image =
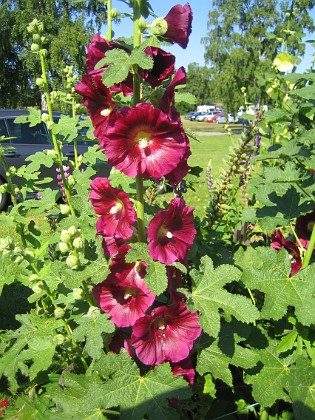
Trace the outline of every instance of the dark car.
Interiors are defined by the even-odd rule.
[[[5,148],[9,149],[4,151],[4,158],[8,167],[14,166],[18,168],[27,163],[26,158],[31,155],[37,152],[49,149],[53,149],[53,146],[50,134],[45,123],[42,122],[34,126],[27,123],[16,123],[15,119],[20,116],[26,116],[30,113],[26,110],[8,110],[0,109],[0,137],[4,136],[7,140],[0,142]],[[85,141],[84,128],[78,141],[78,150],[79,154],[83,154],[91,143],[91,141]],[[73,143],[63,145],[62,153],[66,157],[73,161],[74,155]],[[0,211],[5,210],[9,202],[9,195],[5,193],[0,193]],[[45,167],[41,174],[44,177],[56,178],[56,167],[48,168]],[[6,174],[2,165],[0,163],[0,185],[7,182]],[[63,114],[59,113],[53,113],[54,122],[58,122]],[[57,187],[57,182],[49,186]],[[13,182],[20,181],[17,177]]]

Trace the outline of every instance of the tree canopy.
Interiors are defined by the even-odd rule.
[[[0,58],[2,65],[0,69],[0,106],[6,108],[27,106],[40,104],[40,97],[38,89],[35,83],[35,78],[40,75],[39,65],[30,49],[32,39],[26,27],[36,18],[44,24],[44,34],[47,39],[48,63],[55,88],[62,84],[63,69],[67,66],[74,65],[74,71],[80,75],[85,71],[85,59],[86,47],[95,31],[100,29],[101,25],[106,21],[106,6],[97,0],[81,0],[77,1],[61,0],[57,2],[53,0],[39,0],[35,2],[26,0],[0,0]]]
[[[208,22],[208,35],[201,40],[205,46],[205,59],[210,68],[214,90],[213,94],[216,98],[220,98],[227,108],[232,111],[242,104],[243,99],[241,91],[242,87],[246,87],[249,100],[254,103],[264,104],[267,99],[264,89],[260,86],[259,78],[264,75],[271,69],[274,58],[281,49],[300,55],[304,53],[304,46],[301,41],[304,29],[310,33],[314,31],[314,23],[308,12],[314,7],[314,0],[271,1],[249,0],[243,1],[213,0]]]

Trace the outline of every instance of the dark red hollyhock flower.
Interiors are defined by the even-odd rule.
[[[172,372],[175,377],[179,376],[183,376],[189,383],[191,385],[195,384],[194,383],[195,377],[195,369],[193,368],[192,361],[190,357],[187,358],[177,363],[173,363],[171,364]]]
[[[272,235],[271,241],[271,245],[274,249],[279,250],[280,250],[284,247],[290,255],[291,261],[291,269],[290,276],[292,276],[301,269],[302,265],[301,257],[299,248],[298,248],[297,244],[289,240],[286,240],[280,230],[277,230],[274,235]]]
[[[115,48],[123,49],[124,51],[129,52],[127,48],[114,41],[109,42],[102,37],[98,34],[95,34],[91,42],[88,47],[86,62],[87,72],[89,73],[94,71],[97,63],[106,56],[106,52]],[[130,73],[128,77],[124,82],[114,86],[110,87],[110,92],[117,93],[122,92],[126,96],[133,94],[133,85],[132,76]],[[102,69],[103,71],[107,69],[109,65],[105,65]]]
[[[152,87],[156,87],[160,85],[166,79],[171,76],[174,72],[175,57],[170,53],[166,52],[159,48],[153,47],[147,47],[144,52],[153,59],[154,64],[152,70],[144,70],[140,69],[139,73]]]
[[[312,211],[312,212],[305,215],[297,218],[295,228],[296,233],[303,248],[307,249],[308,247],[313,228],[315,221],[315,210]]]
[[[132,326],[140,318],[144,316],[147,309],[151,306],[155,299],[155,295],[149,290],[144,281],[146,273],[146,263],[138,261],[133,263],[124,263],[119,270],[113,270],[109,275],[105,281],[97,285],[93,289],[93,295],[102,310],[110,315],[112,322],[119,327],[125,327]]]
[[[130,343],[132,345],[139,360],[146,365],[157,365],[167,361],[176,363],[187,358],[193,346],[194,341],[201,333],[201,328],[198,322],[198,312],[191,313],[183,302],[169,306],[162,306],[155,309],[151,312],[151,315],[147,315],[137,320],[133,327]]]
[[[193,208],[185,205],[183,198],[173,198],[167,210],[159,210],[148,225],[148,235],[149,243],[148,248],[149,254],[153,259],[165,264],[170,264],[176,261],[184,261],[185,258],[193,243],[196,232],[194,225]]]
[[[133,232],[132,228],[137,218],[136,213],[127,194],[123,191],[117,188],[113,188],[107,178],[96,178],[92,181],[91,186],[92,190],[89,196],[89,198],[94,208],[96,214],[100,215],[96,225],[98,233],[104,236],[115,237],[125,239],[132,237]]]
[[[175,88],[179,85],[186,84],[186,73],[184,67],[180,67],[175,74],[172,80],[166,88],[164,93],[158,104],[158,108],[166,114],[167,114],[171,121],[180,121],[180,113],[176,109],[174,104],[175,102]]]
[[[175,169],[170,172],[170,173],[165,175],[165,179],[172,185],[178,185],[181,181],[187,174],[189,170],[188,159],[191,154],[190,145],[190,144],[187,138],[186,146],[186,150],[184,154],[184,155]]]
[[[175,5],[164,18],[167,23],[167,31],[162,36],[166,38],[171,42],[176,43],[185,49],[188,44],[189,36],[192,30],[192,20],[193,16],[192,11],[189,4],[187,2],[184,6],[180,5]]]
[[[180,123],[176,122],[171,122],[165,114],[148,103],[140,103],[131,108],[124,107],[118,112],[111,114],[108,120],[108,124],[104,128],[99,137],[100,144],[105,150],[109,163],[130,177],[134,177],[139,173],[145,178],[151,177],[156,180],[169,173],[177,166],[185,154],[187,145],[186,140],[186,136]]]
[[[103,70],[91,72],[87,75],[83,76],[81,82],[78,83],[75,88],[75,92],[81,95],[83,98],[80,102],[85,105],[94,127],[97,128],[99,124],[105,121],[108,117],[112,110],[116,109],[116,106],[112,99],[112,95],[110,90],[104,86],[102,82],[102,78]],[[97,130],[95,134],[97,138]]]

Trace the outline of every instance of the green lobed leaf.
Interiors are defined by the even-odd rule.
[[[246,348],[242,343],[247,336],[247,332],[242,331],[242,325],[238,325],[235,321],[231,323],[222,325],[219,335],[208,347],[202,349],[198,357],[197,366],[197,370],[200,374],[211,373],[215,378],[220,379],[232,387],[232,374],[230,369],[230,365],[238,366],[244,368],[253,368],[259,360],[258,354],[250,348]]]
[[[145,277],[145,281],[150,290],[157,295],[158,295],[164,292],[164,291],[167,287],[168,281],[167,283],[166,267],[165,265],[160,263],[161,262],[151,261],[147,268],[147,274]]]
[[[165,363],[154,368],[144,375],[141,375],[138,368],[131,358],[124,351],[119,354],[108,354],[103,356],[100,360],[96,362],[94,368],[102,375],[112,378],[106,382],[105,387],[104,401],[106,402],[106,408],[120,406],[122,420],[127,419],[139,420],[146,414],[151,420],[170,419],[177,419],[178,416],[174,410],[169,407],[168,400],[172,398],[185,399],[191,395],[191,391],[186,381],[181,377],[174,377],[171,371],[169,364]]]
[[[100,61],[96,67],[107,65],[109,64],[109,66],[104,73],[102,79],[105,86],[110,87],[123,81],[127,78],[130,70],[134,65],[138,65],[140,68],[148,70],[153,67],[153,59],[144,52],[144,48],[143,44],[141,47],[137,47],[132,51],[130,55],[122,49],[115,48],[106,52],[106,57]]]
[[[245,382],[252,385],[254,400],[265,407],[270,407],[278,400],[290,401],[288,395],[285,391],[285,387],[289,378],[291,362],[295,359],[291,356],[285,358],[277,356],[276,343],[272,343],[269,347],[262,350],[256,350],[260,360],[260,371],[257,373],[245,375]]]
[[[229,265],[222,265],[215,269],[212,260],[206,256],[201,259],[200,271],[193,269],[190,273],[193,283],[192,293],[189,293],[182,289],[180,290],[188,296],[188,304],[191,311],[199,311],[200,314],[199,321],[205,332],[214,337],[217,336],[220,330],[220,310],[222,310],[228,315],[232,315],[237,319],[246,323],[253,322],[259,317],[259,312],[249,299],[241,295],[229,293],[224,287],[227,284],[240,279],[241,273],[236,267]]]
[[[90,357],[96,360],[100,358],[103,353],[103,346],[104,346],[102,334],[105,333],[110,333],[114,332],[115,328],[113,323],[108,320],[109,316],[103,313],[94,313],[93,311],[93,316],[90,314],[83,315],[82,318],[75,320],[80,325],[73,330],[73,335],[74,340],[79,341],[86,341],[84,349]]]
[[[315,411],[315,370],[308,359],[302,356],[299,356],[296,361],[296,365],[290,371],[286,385],[286,389],[288,389],[293,405],[293,409],[296,420],[313,420]]]
[[[262,247],[248,248],[245,252],[241,249],[236,253],[235,260],[236,264],[242,268],[243,272],[241,279],[246,286],[252,289],[256,289],[261,291],[265,294],[264,305],[261,312],[261,318],[278,320],[285,315],[289,306],[295,307],[295,313],[300,323],[307,326],[311,325],[314,321],[313,310],[315,303],[315,264],[310,265],[306,269],[298,271],[293,277],[289,277],[291,269],[291,264],[289,255],[286,250],[277,251],[272,248]]]
[[[20,282],[22,279],[27,279],[30,274],[28,269],[22,264],[18,264],[13,260],[9,254],[0,254],[0,295],[4,286],[4,285],[8,285],[19,279]]]

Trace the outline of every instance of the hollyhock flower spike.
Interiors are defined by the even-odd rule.
[[[163,18],[158,18],[153,21],[152,26],[152,30],[154,34],[162,36],[173,43],[176,43],[185,49],[187,47],[190,34],[192,30],[192,20],[193,16],[192,11],[189,4],[187,3],[183,6],[178,4],[171,8],[168,14]]]
[[[94,208],[95,213],[100,215],[96,227],[100,235],[126,239],[131,237],[133,233],[133,227],[137,218],[136,213],[127,194],[123,191],[117,188],[113,188],[107,178],[95,178],[91,184],[92,191],[90,194],[89,198]]]
[[[146,270],[146,263],[138,261],[130,264],[122,263],[121,267],[114,266],[111,273],[104,282],[98,285],[93,288],[93,294],[95,299],[99,304],[103,311],[110,314],[112,321],[119,327],[125,327],[132,326],[140,318],[144,316],[146,311],[153,303],[155,299],[155,295],[149,290],[144,281]]]
[[[307,249],[308,247],[313,228],[315,221],[315,210],[312,211],[312,212],[297,218],[295,228],[296,233],[303,248]]]
[[[187,146],[187,138],[180,123],[176,122],[171,122],[165,114],[148,103],[139,103],[135,107],[131,108],[124,107],[118,112],[110,116],[108,122],[101,133],[99,138],[101,147],[105,149],[105,153],[110,164],[130,177],[134,177],[140,173],[145,179],[151,177],[156,180],[174,170],[185,154]]]
[[[290,276],[292,276],[301,269],[302,265],[302,262],[299,248],[298,248],[297,244],[289,240],[286,240],[282,234],[280,230],[277,230],[274,235],[272,235],[271,241],[271,245],[274,249],[279,250],[283,248],[285,248],[290,255],[291,261],[291,269]]]
[[[130,343],[134,349],[139,360],[146,365],[158,365],[166,361],[176,363],[187,358],[193,346],[194,342],[201,334],[201,328],[198,322],[198,316],[197,312],[191,313],[183,302],[169,306],[162,306],[155,309],[151,312],[151,315],[147,315],[137,320],[133,327]]]
[[[193,243],[196,232],[194,227],[193,208],[185,205],[183,198],[173,198],[168,209],[158,211],[149,224],[148,229],[148,237],[149,241],[148,250],[151,258],[165,264],[170,264],[176,261],[183,262]]]

